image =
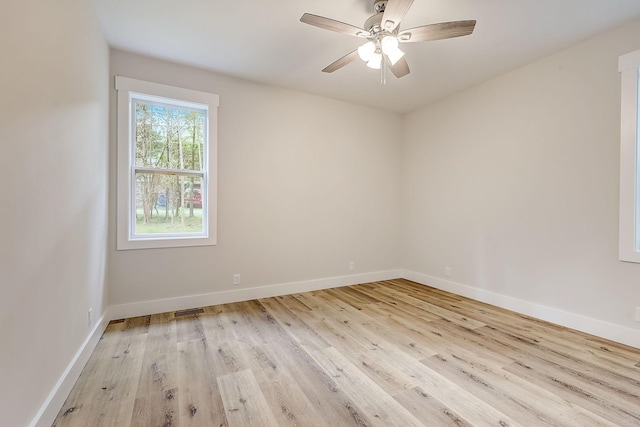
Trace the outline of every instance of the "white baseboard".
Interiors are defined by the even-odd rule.
[[[104,314],[95,325],[63,373],[36,415],[29,425],[30,427],[51,426],[59,412],[87,362],[109,322],[109,320]]]
[[[369,282],[394,279],[400,277],[400,269],[334,277],[312,280],[232,290],[164,299],[145,301],[109,306],[108,317],[112,320],[166,312],[249,300],[331,288]]]
[[[638,330],[546,306],[463,284],[408,270],[403,270],[400,277],[425,285],[430,286],[493,305],[583,332],[640,349],[640,335]]]

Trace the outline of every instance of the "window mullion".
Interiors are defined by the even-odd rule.
[[[153,168],[145,167],[141,167],[133,166],[134,173],[148,173],[153,174],[176,175],[202,177],[205,175],[204,171],[193,170],[175,169]]]

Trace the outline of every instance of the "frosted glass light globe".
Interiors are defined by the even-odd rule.
[[[372,41],[368,41],[368,42],[360,46],[357,51],[359,56],[362,60],[366,62],[370,60],[372,56],[375,52],[376,48],[375,44]]]
[[[398,48],[399,43],[397,38],[392,36],[385,36],[381,41],[381,48],[383,53],[387,55],[390,55],[394,53]]]
[[[380,69],[381,67],[382,55],[379,53],[374,53],[371,55],[371,59],[367,62],[367,66],[370,68],[375,69]]]

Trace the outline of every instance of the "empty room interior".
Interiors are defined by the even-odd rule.
[[[0,241],[0,426],[241,426],[640,425],[640,230],[640,157],[638,147],[638,71],[640,67],[640,3],[636,0],[524,0],[519,2],[460,0],[247,1],[157,1],[67,0],[44,2],[8,0],[0,14],[1,87],[0,124],[3,235]]]

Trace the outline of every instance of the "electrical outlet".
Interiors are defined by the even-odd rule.
[[[233,277],[233,284],[236,285],[240,284],[240,274],[234,274]]]
[[[350,271],[354,271],[356,267],[356,265],[354,261],[351,261],[349,264],[349,269]]]
[[[92,317],[92,308],[89,308],[88,311],[88,326],[91,327],[92,325],[93,320]]]
[[[449,266],[445,267],[445,276],[450,277],[452,276],[452,271],[451,267],[447,267]]]
[[[636,321],[640,321],[640,307],[636,307],[635,312],[635,319]]]

